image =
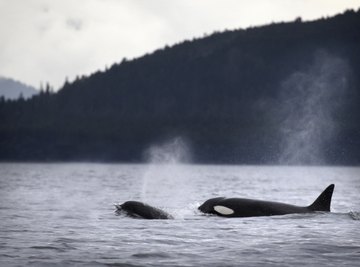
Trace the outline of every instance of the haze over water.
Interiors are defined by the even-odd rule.
[[[342,167],[296,167],[230,166],[173,164],[141,165],[100,164],[0,164],[0,266],[62,266],[66,265],[89,266],[305,266],[357,266],[360,258],[360,193],[360,168]],[[278,201],[299,205],[310,205],[330,183],[336,183],[332,204],[332,213],[325,213],[249,218],[223,218],[203,215],[196,211],[197,206],[207,199],[216,196],[233,196]],[[175,220],[142,220],[115,215],[113,203],[145,199],[149,203],[163,208],[174,216]],[[144,181],[150,178],[145,185]]]

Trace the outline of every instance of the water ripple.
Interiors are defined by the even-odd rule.
[[[148,266],[165,267],[176,266],[245,266],[249,267],[272,266],[290,266],[294,267],[313,266],[358,266],[360,257],[359,225],[360,185],[359,168],[292,167],[226,166],[183,166],[171,172],[150,168],[172,188],[157,187],[158,176],[148,174],[149,169],[147,165],[95,164],[12,164],[3,169],[0,165],[0,195],[1,199],[0,214],[0,266],[121,266],[125,267]],[[202,215],[195,209],[203,200],[220,195],[258,198],[285,202],[297,205],[310,204],[329,183],[336,183],[332,208],[332,213],[297,214],[282,216],[250,218],[224,218]],[[146,191],[155,197],[152,201],[176,216],[174,220],[143,220],[114,215],[111,203],[140,199],[144,174],[150,176],[153,192]],[[186,182],[177,180],[183,176]]]

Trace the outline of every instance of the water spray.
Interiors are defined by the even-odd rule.
[[[325,153],[326,145],[330,143],[336,132],[337,125],[334,116],[339,110],[339,107],[343,104],[348,83],[348,78],[349,68],[345,61],[339,58],[322,51],[317,51],[314,62],[308,69],[294,73],[289,78],[283,82],[280,99],[281,105],[278,115],[280,119],[280,129],[283,141],[282,150],[279,161],[280,164],[322,164],[325,160]]]
[[[143,177],[143,181],[141,199],[143,202],[150,203],[155,206],[165,208],[173,208],[186,205],[187,198],[186,197],[192,189],[191,184],[191,178],[188,164],[191,159],[191,155],[189,147],[183,138],[177,137],[155,145],[152,145],[145,153],[148,162]]]

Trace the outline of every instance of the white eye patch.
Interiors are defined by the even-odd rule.
[[[234,210],[231,209],[224,206],[222,206],[216,205],[218,206],[214,206],[214,210],[220,214],[225,215],[230,215],[234,213]]]

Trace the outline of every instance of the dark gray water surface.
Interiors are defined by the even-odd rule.
[[[194,266],[360,266],[360,168],[338,167],[281,167],[170,165],[148,165],[84,164],[0,164],[0,266]],[[196,211],[197,206],[207,199],[215,196],[242,197],[278,201],[299,205],[310,205],[331,182],[336,184],[332,205],[332,213],[299,214],[269,217],[245,218],[223,218],[202,215]],[[164,209],[175,216],[175,220],[144,220],[115,215],[113,204],[128,200],[140,200]]]

